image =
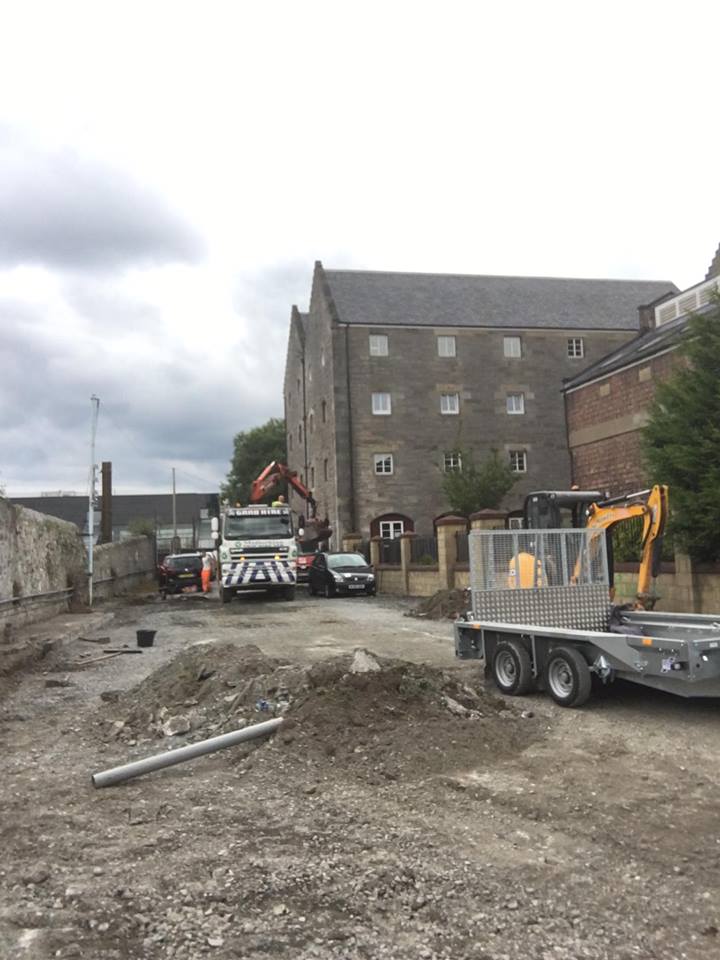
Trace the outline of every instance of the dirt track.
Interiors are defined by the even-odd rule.
[[[630,686],[614,688],[580,712],[560,710],[542,696],[503,703],[483,687],[477,666],[454,662],[450,623],[405,619],[400,603],[362,598],[310,601],[240,601],[223,608],[215,600],[117,606],[87,618],[65,618],[32,631],[51,638],[63,631],[110,637],[109,647],[133,642],[137,627],[158,629],[157,644],[149,651],[75,669],[103,646],[74,640],[37,665],[0,707],[2,850],[0,869],[0,957],[162,958],[228,957],[407,958],[706,958],[720,956],[720,856],[718,703],[686,702]],[[218,721],[217,704],[228,707],[228,723],[266,718],[253,710],[259,689],[277,667],[268,657],[287,661],[291,688],[305,667],[311,693],[293,692],[282,734],[256,749],[237,748],[106,790],[93,790],[90,773],[165,749],[162,722],[180,709],[196,723],[195,738]],[[152,705],[147,683],[137,694],[127,692],[192,644],[206,639],[258,646],[264,662],[194,682],[199,690],[161,716],[132,709]],[[412,663],[391,674],[328,673],[323,661],[358,647]],[[439,686],[446,682],[468,689],[466,715],[452,713]],[[159,682],[150,684],[168,698],[188,691]]]

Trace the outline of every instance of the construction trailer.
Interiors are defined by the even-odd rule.
[[[686,697],[720,697],[720,615],[695,615],[657,612],[614,605],[610,598],[610,579],[605,532],[602,528],[476,531],[469,534],[470,611],[454,624],[456,657],[483,660],[487,671],[503,694],[519,696],[544,688],[559,705],[578,708],[590,697],[593,681],[607,683],[619,678]]]

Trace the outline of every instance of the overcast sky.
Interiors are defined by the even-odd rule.
[[[421,2],[212,2],[0,1],[0,485],[15,496],[60,488],[87,493],[91,393],[101,397],[96,460],[112,460],[117,493],[167,490],[174,465],[180,491],[213,489],[227,472],[234,434],[282,414],[282,378],[291,303],[307,308],[313,262],[320,258],[327,267],[672,280],[683,288],[702,279],[719,241],[718,186],[717,2],[627,2]]]

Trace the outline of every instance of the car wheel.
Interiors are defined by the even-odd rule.
[[[335,587],[328,582],[326,582],[324,586],[324,596],[329,599],[334,597],[336,592]]]
[[[312,597],[317,595],[317,591],[312,581],[308,581],[308,589],[309,593]]]

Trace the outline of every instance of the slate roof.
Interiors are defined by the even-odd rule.
[[[672,282],[664,281],[609,280],[352,271],[326,269],[324,273],[340,322],[375,325],[458,326],[505,328],[546,328],[634,330],[639,326],[637,308],[679,290]]]
[[[650,358],[666,350],[676,347],[684,336],[690,318],[686,315],[645,333],[623,345],[563,384],[562,391],[567,392],[584,384],[625,368],[630,365]]]
[[[172,494],[139,495],[114,495],[112,505],[112,523],[114,527],[126,527],[132,519],[157,519],[157,524],[166,526],[172,524]],[[12,503],[55,517],[72,522],[82,529],[86,523],[88,506],[88,497],[76,496],[61,497],[10,497]],[[177,522],[182,525],[191,523],[199,518],[200,510],[213,506],[217,512],[218,494],[180,493],[176,495]],[[97,510],[101,509],[102,498],[98,497]]]

